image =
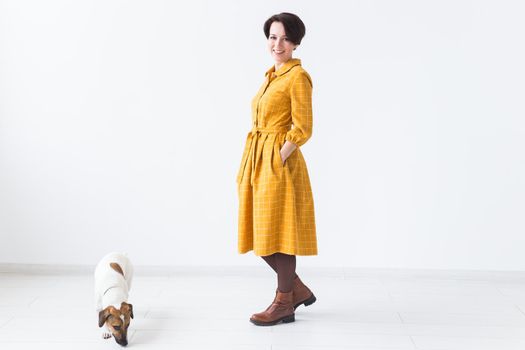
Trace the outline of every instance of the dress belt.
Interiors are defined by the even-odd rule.
[[[252,169],[250,176],[250,182],[253,187],[253,182],[259,161],[262,156],[262,151],[257,154],[257,144],[259,140],[259,136],[263,134],[286,133],[292,128],[284,126],[282,127],[267,128],[263,127],[253,127],[251,131],[250,143],[249,148],[249,152],[251,152],[251,163],[250,165]],[[244,176],[245,167],[248,165],[245,163],[242,171]],[[246,155],[246,160],[250,156]],[[242,176],[241,179],[242,182]]]
[[[251,131],[252,134],[256,134],[257,132],[264,133],[285,133],[289,131],[291,129],[288,127],[277,127],[273,128],[257,127],[253,127]]]

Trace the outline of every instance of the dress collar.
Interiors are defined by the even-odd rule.
[[[272,67],[266,71],[265,76],[267,76],[273,72],[276,76],[280,76],[286,73],[292,68],[297,65],[301,65],[301,60],[297,58],[292,58],[286,62],[276,71],[275,70],[275,65],[272,65]]]

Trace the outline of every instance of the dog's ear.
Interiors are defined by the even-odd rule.
[[[111,261],[110,266],[114,271],[115,271],[123,276],[124,276],[124,273],[121,267],[118,263],[112,262]]]
[[[100,311],[99,314],[99,327],[102,327],[105,323],[110,314],[109,307],[105,309]]]
[[[131,304],[125,303],[127,302],[122,302],[121,305],[121,312],[129,312],[130,316],[133,320],[134,317],[133,312],[133,305]]]

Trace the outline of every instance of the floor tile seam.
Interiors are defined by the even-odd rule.
[[[494,324],[486,324],[488,323],[476,324],[454,323],[453,324],[447,323],[441,323],[421,322],[405,322],[404,325],[408,325],[431,326],[445,326],[443,325],[458,327],[502,327],[507,328],[505,327],[524,328],[525,324],[500,324],[502,323]]]
[[[31,308],[31,307],[37,300],[41,298],[40,296],[36,296],[38,297],[34,297],[32,301],[27,304],[27,307],[30,308]]]
[[[353,347],[349,349],[352,350],[375,350],[373,349],[382,350],[393,350],[398,349],[405,350],[408,348],[405,346],[396,346],[392,347],[378,346],[371,345],[363,348],[362,346],[358,347]],[[320,348],[317,346],[301,345],[290,348],[292,349],[297,349],[301,350],[306,349],[316,350]],[[342,349],[342,346],[336,345],[325,345],[327,346],[322,346],[321,349],[325,350],[326,349],[338,349],[336,350]],[[275,346],[283,347],[285,345],[276,344]],[[413,349],[417,350],[417,347]]]
[[[338,345],[323,345],[321,348],[322,350],[329,349],[335,349],[339,350],[343,348],[351,350],[387,350],[406,350],[408,346],[404,345],[397,346],[367,345],[363,347],[363,345],[355,344],[349,348]],[[295,346],[291,348],[292,350],[297,349],[301,350],[306,349],[318,350],[319,347],[316,346],[301,345]],[[275,346],[283,347],[287,347],[287,345],[275,344]],[[409,348],[412,350],[417,350],[420,348]],[[444,349],[435,349],[438,350],[446,350]]]
[[[2,331],[2,327],[3,328],[8,325],[11,321],[15,319],[15,316],[12,316],[8,317],[7,321],[3,322],[5,323],[0,324],[0,331]]]
[[[446,314],[437,314],[429,315],[429,318],[444,318],[449,317],[453,318],[462,317],[476,319],[478,319],[483,316],[489,318],[494,319],[494,313],[481,314],[477,313],[448,313]],[[521,321],[525,321],[521,314],[519,314],[514,316],[505,318],[499,319],[500,320]],[[415,316],[420,315],[425,315],[428,313],[424,312],[413,313],[411,312],[399,312],[405,314],[405,318],[411,314]]]
[[[188,345],[188,343],[184,341],[177,340],[169,341],[155,341],[151,342],[143,341],[132,341],[130,338],[130,342],[134,345],[140,344],[143,345],[149,345],[153,346],[162,344],[165,345],[178,345],[180,349],[184,349],[184,345]],[[250,346],[255,346],[253,347],[262,346],[269,346],[271,345],[270,341],[263,344],[262,345],[260,341],[256,343],[235,343],[235,347]],[[209,342],[204,341],[197,343],[192,341],[192,345],[197,345],[195,346],[210,348]],[[217,346],[217,342],[215,342],[214,346]],[[231,342],[227,345],[231,346]]]
[[[418,349],[417,345],[415,341],[411,335],[409,335],[409,337],[413,346],[415,347],[413,348],[417,350]]]
[[[343,335],[369,336],[372,337],[408,337],[412,334],[403,332],[404,333],[381,332],[372,332],[356,331],[348,332],[348,330],[337,331],[328,331],[320,330],[317,334],[328,334],[332,335],[335,333],[340,333]],[[307,334],[311,334],[311,332],[303,331],[292,332],[294,335],[303,333]],[[283,332],[276,332],[273,334],[283,334]]]
[[[363,330],[351,330],[350,333],[353,334],[371,334],[394,335],[409,335],[413,334],[411,330],[407,327],[413,326],[422,327],[427,327],[444,326],[451,327],[457,330],[459,328],[481,328],[480,331],[483,331],[483,328],[501,328],[503,331],[509,328],[509,326],[497,325],[472,325],[456,324],[452,325],[434,324],[429,324],[405,322],[406,323],[391,323],[391,325],[399,326],[399,327],[402,332],[398,334],[391,331],[383,331],[375,332]],[[293,333],[309,333],[309,330],[294,330]],[[328,330],[319,330],[319,332],[334,333],[339,332],[338,330],[334,331]],[[511,326],[515,329],[523,329],[523,326]],[[376,325],[376,323],[359,323],[365,325]],[[350,332],[347,328],[344,332]],[[447,332],[445,331],[437,331],[440,332]],[[275,332],[278,333],[283,333],[281,332]],[[523,336],[525,339],[525,334]]]
[[[525,337],[520,337],[498,336],[486,336],[480,335],[482,336],[462,335],[440,335],[438,336],[434,335],[430,335],[412,334],[411,337],[429,337],[450,338],[459,338],[480,339],[497,339],[502,340],[506,339],[515,340],[524,340],[525,342]]]
[[[392,331],[352,330],[349,331],[353,334],[373,334],[396,335],[407,335],[406,331],[410,331],[410,326],[425,327],[425,326],[432,327],[439,326],[450,327],[457,330],[461,328],[476,329],[478,327],[480,332],[484,331],[484,328],[501,328],[500,330],[496,330],[496,332],[507,330],[510,327],[499,325],[492,325],[488,326],[484,325],[452,325],[411,323],[410,323],[406,323],[402,324],[391,324],[398,326],[399,330],[403,330],[403,334]],[[163,331],[173,331],[196,332],[201,331],[190,328],[144,328],[131,325],[132,331],[144,331],[148,332]],[[349,332],[348,329],[321,328],[317,330],[323,333],[327,332],[336,333],[343,331],[344,332]],[[313,329],[297,329],[287,328],[294,333],[310,333]],[[207,328],[207,330],[219,332],[227,331],[232,331],[231,328]],[[283,332],[279,329],[273,328],[271,329],[265,329],[265,332],[269,332],[277,334]],[[0,332],[5,333],[11,332],[14,330],[13,329],[0,329]],[[349,323],[339,323],[338,326],[344,326],[349,325]],[[521,329],[524,327],[512,326],[513,329]],[[375,325],[377,324],[368,323],[365,325]],[[7,326],[9,322],[7,322],[2,326]],[[362,325],[366,323],[361,323]]]
[[[525,316],[525,312],[524,309],[523,309],[518,305],[514,304],[514,305],[518,310],[519,312]]]
[[[478,312],[475,313],[471,312],[451,312],[433,313],[435,310],[430,309],[430,312],[428,309],[425,311],[407,311],[399,310],[399,308],[397,312],[407,314],[417,314],[415,315],[424,314],[440,315],[467,316],[494,316],[494,314],[498,313],[498,311],[494,311]],[[524,315],[523,314],[519,309],[518,311],[519,317],[520,316]],[[517,316],[518,316],[517,314],[512,314]]]
[[[463,338],[486,339],[498,339],[525,340],[525,337],[514,336],[474,335],[461,335],[439,334],[424,334],[410,333],[396,334],[380,332],[350,332],[352,333],[343,332],[344,335],[352,335],[376,337],[378,336],[387,337],[400,337],[404,338],[409,337],[427,337],[450,338]],[[174,330],[140,330],[134,329],[132,335],[129,336],[131,340],[138,333],[159,332],[161,333],[167,331],[176,331]],[[29,342],[27,343],[39,342],[36,340],[23,340],[19,341],[5,340],[0,339],[0,342]],[[189,334],[202,332],[199,330],[191,331],[185,330],[179,330],[180,332]],[[65,340],[63,341],[45,341],[52,343],[66,343],[72,340]],[[284,333],[265,331],[265,334],[274,334],[277,336]],[[293,336],[299,333],[303,333],[310,334],[310,332],[302,331],[304,332],[293,332]],[[331,334],[336,332],[323,332],[321,333]],[[212,330],[219,332],[223,332],[226,330]],[[0,334],[8,331],[0,330]],[[94,340],[87,342],[95,342]]]
[[[151,312],[151,308],[148,308],[145,313],[143,317],[143,319],[147,319],[149,317],[147,317],[150,312]]]
[[[73,343],[78,344],[78,341],[73,339],[69,340],[59,341],[54,341],[44,340],[46,341],[38,340],[4,340],[0,339],[0,344],[54,344],[66,344]],[[95,344],[99,342],[96,340],[82,340],[81,344],[82,343],[87,344]]]
[[[244,317],[224,317],[219,319],[211,317],[200,317],[198,318],[193,318],[190,320],[195,321],[201,320],[214,321],[218,321],[220,322],[225,321],[243,321],[247,319]],[[173,321],[177,320],[181,320],[180,318],[168,317],[144,317],[139,319],[146,321],[157,320],[173,320]]]
[[[509,298],[513,298],[512,297],[504,293],[502,289],[501,290],[500,286],[496,285],[494,287],[498,292],[501,296],[503,298],[506,300],[511,299]]]
[[[435,297],[437,296],[448,297],[454,296],[459,297],[478,297],[489,298],[503,301],[508,299],[510,297],[497,293],[490,294],[488,293],[476,293],[472,292],[466,293],[456,293],[448,292],[440,291],[442,292],[416,291],[410,292],[409,290],[399,291],[395,291],[389,290],[397,297],[400,295],[405,295],[415,297],[420,297],[424,296]]]
[[[178,328],[180,329],[134,329],[135,331],[139,332],[159,332],[170,331],[168,332],[178,331],[186,333],[198,333],[202,331],[199,329],[182,329]],[[233,329],[229,328],[227,329],[219,329],[211,330],[211,329],[208,331],[227,333],[245,333],[246,329],[245,328],[241,329]],[[261,333],[267,334],[271,332],[270,328],[268,327],[260,327],[253,325],[252,329],[256,329],[261,330]]]
[[[390,295],[391,301],[396,302],[405,300],[426,301],[428,300],[433,301],[439,301],[456,300],[460,302],[472,303],[476,301],[481,301],[485,303],[489,302],[492,303],[496,302],[504,304],[509,304],[512,302],[507,299],[502,298],[498,296],[487,296],[472,294],[468,295],[440,294],[436,293],[432,294],[427,293],[421,294],[399,293],[395,293]],[[525,297],[523,301],[525,302]]]
[[[328,331],[320,330],[319,333],[326,334],[340,333],[345,335],[352,334],[350,335],[368,336],[373,337],[377,336],[400,337],[407,337],[411,335],[407,333],[400,334],[389,332],[383,332],[381,331],[377,332],[355,331],[348,333],[348,330],[334,331]],[[161,330],[154,330],[148,329],[146,330],[136,329],[135,332],[148,332],[177,331],[187,333],[200,333],[202,330],[175,329]],[[281,335],[285,331],[276,331],[268,329],[264,329],[263,334],[271,334],[277,336]],[[294,335],[301,334],[311,334],[311,330],[295,330],[291,331]],[[220,332],[227,332],[228,330],[221,329],[211,330],[211,331]],[[245,331],[243,330],[233,332],[243,333]]]

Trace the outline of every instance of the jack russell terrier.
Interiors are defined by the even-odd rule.
[[[100,328],[105,324],[107,329],[102,336],[105,340],[113,336],[118,344],[125,346],[128,344],[127,333],[131,318],[133,318],[133,306],[128,303],[128,293],[131,287],[133,272],[133,267],[126,254],[120,253],[110,253],[101,259],[96,268],[94,273],[95,285],[95,301],[99,319],[98,324]]]

